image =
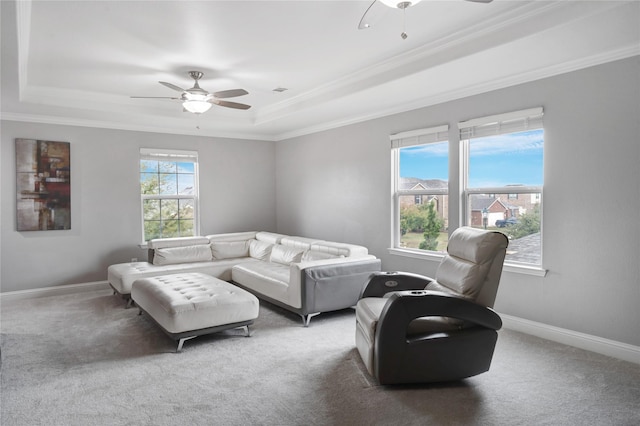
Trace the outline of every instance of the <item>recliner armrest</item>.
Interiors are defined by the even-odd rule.
[[[387,293],[408,290],[422,290],[434,279],[422,275],[405,272],[373,272],[370,276],[363,288],[360,298],[371,297],[382,297]]]
[[[502,326],[502,320],[494,310],[457,296],[441,292],[421,290],[412,291],[397,291],[390,296],[380,316],[378,326],[383,328],[391,324],[404,336],[408,323],[417,318],[432,316],[456,318],[484,327],[498,331]]]

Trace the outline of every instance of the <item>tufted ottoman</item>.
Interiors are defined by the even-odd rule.
[[[178,341],[177,353],[182,349],[184,341],[202,335],[234,328],[244,328],[246,336],[250,336],[249,327],[258,316],[259,310],[259,301],[254,295],[229,283],[202,273],[183,273],[139,279],[132,283],[131,297],[140,310],[140,314],[145,312],[172,338]]]

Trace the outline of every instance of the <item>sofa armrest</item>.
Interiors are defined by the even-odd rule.
[[[356,304],[365,282],[370,274],[381,269],[381,261],[374,256],[368,255],[364,257],[331,259],[291,264],[290,277],[290,289],[292,297],[298,297],[302,304],[303,314],[322,312],[348,308]],[[294,295],[294,291],[300,292]]]

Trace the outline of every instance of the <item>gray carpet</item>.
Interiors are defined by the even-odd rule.
[[[451,425],[640,425],[640,366],[507,330],[501,330],[491,371],[464,381],[437,385],[378,387],[367,374],[354,347],[355,312],[348,310],[313,317],[310,328],[303,328],[298,317],[264,302],[250,339],[235,331],[188,340],[182,353],[174,354],[175,346],[146,316],[137,316],[138,309],[124,309],[124,303],[107,290],[1,303],[1,425]]]

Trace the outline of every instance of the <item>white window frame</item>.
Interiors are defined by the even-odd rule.
[[[408,194],[423,195],[438,195],[433,191],[404,191],[399,193],[399,148],[406,146],[426,144],[430,142],[449,141],[449,188],[447,194],[449,196],[448,227],[449,234],[458,227],[469,223],[470,219],[467,214],[468,196],[475,190],[467,187],[468,165],[468,143],[463,142],[471,137],[479,137],[502,133],[513,133],[540,128],[545,129],[542,122],[543,108],[539,107],[479,118],[457,123],[458,129],[457,135],[448,135],[449,124],[425,129],[414,130],[390,135],[391,145],[391,168],[392,172],[391,187],[391,247],[387,250],[390,254],[419,259],[427,259],[438,261],[443,257],[442,253],[416,249],[401,248],[399,196]],[[542,220],[543,202],[543,187],[518,187],[478,188],[478,193],[520,194],[540,193],[541,243],[543,230]],[[504,271],[544,277],[546,273],[541,245],[541,264],[537,265],[505,262]],[[429,139],[436,137],[432,133],[447,135],[443,139],[437,140]]]
[[[145,235],[144,204],[144,200],[193,200],[194,210],[194,235],[198,236],[200,231],[199,210],[199,172],[198,151],[144,148],[141,148],[138,163],[138,183],[140,195],[140,209],[141,231],[142,246],[146,246]],[[167,161],[178,161],[193,162],[194,166],[194,195],[182,194],[163,195],[157,194],[142,194],[140,186],[140,163],[142,160]]]
[[[422,254],[436,254],[440,252],[415,249],[409,249],[400,247],[401,240],[400,221],[400,197],[408,195],[414,196],[436,196],[449,195],[449,189],[437,189],[437,188],[421,190],[402,190],[399,188],[400,174],[400,149],[411,146],[426,145],[432,143],[445,142],[449,142],[449,125],[441,125],[433,127],[413,130],[390,135],[392,166],[392,218],[393,222],[391,239],[392,243],[392,250],[397,250]]]
[[[514,262],[507,259],[504,264],[541,271],[544,265],[543,252],[543,191],[544,183],[540,186],[479,187],[475,188],[469,187],[468,181],[469,171],[469,139],[521,132],[530,130],[543,129],[543,107],[528,109],[478,118],[458,123],[459,134],[462,156],[461,204],[460,208],[463,224],[470,224],[471,220],[469,205],[470,196],[484,194],[527,194],[535,193],[540,194],[539,204],[540,212],[540,245],[540,264],[533,264]]]

